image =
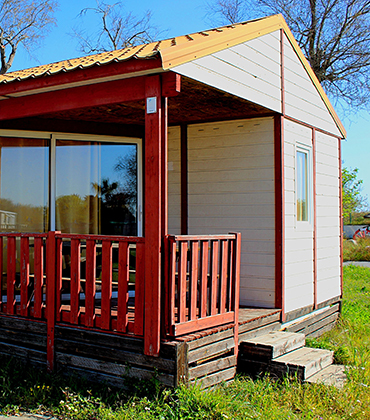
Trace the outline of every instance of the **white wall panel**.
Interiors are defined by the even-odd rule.
[[[289,190],[285,189],[285,240],[284,244],[285,276],[284,280],[285,290],[285,311],[288,312],[313,304],[313,227],[312,220],[309,222],[297,222],[296,218],[295,191],[296,178],[295,169],[296,144],[300,144],[309,147],[312,145],[312,130],[306,127],[290,121],[286,120],[284,122],[284,185],[289,186]],[[285,165],[286,161],[289,166]]]
[[[341,135],[333,119],[326,106],[299,59],[288,39],[284,36],[284,77],[285,99],[285,111],[286,115],[308,124],[339,136]]]
[[[212,234],[240,231],[242,236],[241,279],[241,304],[265,307],[275,307],[275,221],[274,198],[274,126],[272,117],[264,119],[190,125],[188,129],[189,234]]]
[[[180,149],[181,151],[180,142],[180,127],[170,127],[168,131],[168,229],[170,234],[181,234],[181,158]]]
[[[172,70],[178,73],[253,102],[275,111],[281,112],[280,52],[279,31],[277,31],[258,38],[213,54],[173,68]]]

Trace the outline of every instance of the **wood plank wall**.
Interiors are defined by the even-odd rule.
[[[232,232],[242,232],[241,278],[241,304],[253,306],[274,307],[275,299],[275,253],[274,184],[274,152],[273,121],[272,117],[226,122],[189,125],[188,129],[189,205],[189,234],[216,234]],[[173,126],[170,130],[169,142],[169,233],[175,233],[180,228],[179,195],[179,165],[180,153],[179,130]]]

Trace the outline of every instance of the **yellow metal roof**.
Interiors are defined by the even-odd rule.
[[[293,36],[282,15],[274,15],[268,17],[191,34],[129,48],[73,59],[12,72],[0,76],[0,84],[18,81],[80,69],[117,62],[125,61],[132,58],[145,59],[160,54],[162,61],[163,70],[169,70],[174,67],[211,54],[272,32],[282,28],[302,63],[342,134],[345,138],[346,133],[344,128],[322,87]]]

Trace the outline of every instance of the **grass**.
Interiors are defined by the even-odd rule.
[[[350,240],[343,240],[343,261],[370,261],[370,237],[358,239],[354,242]]]
[[[130,383],[128,392],[101,385],[85,382],[80,378],[65,378],[21,365],[16,360],[1,358],[0,363],[0,412],[11,414],[23,411],[52,414],[61,419],[93,420],[100,419],[157,419],[161,420],[180,419],[320,419],[366,419],[370,417],[370,269],[359,267],[349,266],[344,268],[344,294],[342,318],[337,327],[318,340],[310,340],[308,344],[334,350],[337,362],[352,366],[348,371],[349,380],[343,389],[316,384],[301,384],[293,379],[276,382],[268,378],[253,380],[246,376],[241,376],[231,384],[218,387],[209,391],[202,391],[197,387],[182,387],[172,390],[162,388],[156,380]]]

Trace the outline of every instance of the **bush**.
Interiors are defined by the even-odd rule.
[[[343,243],[343,261],[370,261],[370,238],[366,237],[367,238],[360,238],[355,241],[351,240],[345,240]]]

